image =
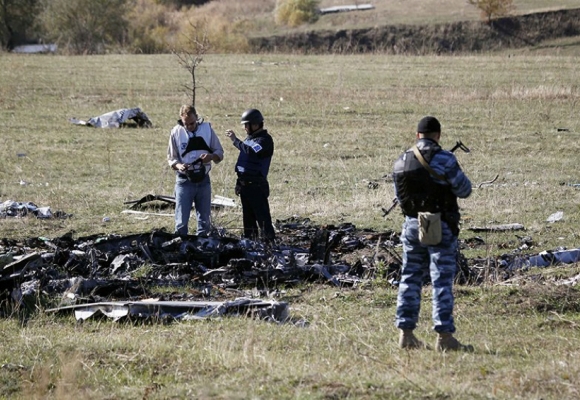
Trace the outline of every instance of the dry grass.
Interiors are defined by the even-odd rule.
[[[261,108],[276,139],[277,153],[272,168],[272,208],[276,218],[285,218],[293,214],[313,216],[321,222],[345,220],[377,228],[385,225],[380,209],[393,197],[392,186],[384,181],[398,153],[411,144],[416,121],[424,114],[438,115],[444,126],[443,146],[449,148],[459,139],[473,149],[472,154],[457,154],[475,185],[500,175],[496,184],[476,189],[472,198],[462,203],[472,224],[521,222],[538,232],[554,231],[545,245],[556,245],[562,236],[569,247],[579,242],[572,223],[577,213],[578,189],[559,184],[575,182],[578,88],[576,82],[577,68],[574,58],[528,57],[426,57],[414,58],[381,56],[323,57],[265,56],[208,56],[200,68],[199,110],[220,134],[230,127],[239,130],[238,117],[245,108],[253,106]],[[2,59],[3,69],[1,89],[4,138],[0,193],[5,200],[30,201],[74,214],[76,218],[57,222],[5,221],[2,228],[9,236],[66,232],[72,228],[81,234],[97,230],[124,232],[163,226],[169,228],[173,222],[156,216],[144,222],[120,214],[124,201],[136,199],[148,193],[172,194],[172,175],[163,161],[167,137],[178,107],[187,98],[182,87],[188,78],[172,56],[134,56],[129,63],[124,56],[81,58],[51,57],[47,58],[9,56]],[[151,118],[156,126],[149,130],[91,130],[66,123],[71,116],[86,119],[118,108],[140,106]],[[213,170],[214,193],[235,198],[232,188],[235,154],[223,137],[227,159]],[[545,225],[545,219],[554,211],[565,210],[565,224]],[[381,182],[377,190],[367,189],[369,179]],[[225,212],[224,221],[236,220],[239,213]],[[110,224],[100,225],[103,216],[112,216]]]
[[[401,151],[412,144],[416,122],[425,114],[437,115],[443,124],[443,147],[450,148],[459,139],[472,149],[471,154],[457,153],[461,164],[476,185],[499,174],[497,183],[476,188],[471,198],[461,202],[466,225],[521,222],[538,245],[531,252],[563,246],[579,248],[580,190],[559,183],[577,183],[578,125],[578,59],[573,57],[485,56],[478,57],[306,56],[209,56],[201,64],[198,109],[221,136],[227,128],[239,129],[239,114],[249,106],[261,109],[277,144],[271,174],[273,217],[282,219],[297,213],[318,223],[354,222],[359,227],[398,230],[402,219],[398,212],[383,220],[381,206],[389,205],[393,196],[392,184],[383,180]],[[23,325],[15,318],[0,321],[3,342],[0,357],[0,398],[313,398],[554,399],[578,397],[579,387],[577,289],[547,290],[541,286],[526,288],[458,288],[456,315],[460,338],[476,345],[476,354],[440,354],[433,352],[405,352],[398,350],[393,322],[396,291],[388,287],[351,290],[310,286],[288,291],[293,316],[309,320],[308,328],[238,319],[156,325],[115,324],[108,321],[91,321],[78,327],[70,318],[51,318],[39,313]],[[65,220],[5,219],[0,225],[0,237],[58,236],[74,229],[77,236],[99,233],[130,233],[160,228],[172,229],[172,219],[154,216],[144,221],[122,214],[123,202],[151,193],[171,194],[174,180],[164,161],[167,138],[181,103],[188,99],[181,86],[189,79],[172,56],[115,56],[81,57],[1,55],[0,60],[0,116],[3,144],[0,150],[0,200],[30,201],[75,215]],[[66,121],[73,116],[86,119],[118,108],[140,106],[155,123],[152,129],[99,130],[71,125]],[[222,135],[227,158],[212,171],[214,193],[233,198],[235,153]],[[513,234],[485,234],[488,257],[506,252],[503,243],[516,240]],[[228,210],[215,216],[217,222],[234,231],[241,225],[241,212]],[[430,342],[430,293],[426,290],[419,335]],[[564,210],[564,220],[552,224],[544,221],[556,210]],[[559,268],[558,274],[578,273],[577,269]],[[378,189],[368,189],[368,180],[380,182]],[[111,217],[111,223],[101,223],[103,215]],[[462,238],[474,236],[464,228]],[[479,251],[466,251],[468,258]]]
[[[2,352],[2,357],[18,367],[0,369],[0,383],[9,397],[26,398],[205,398],[228,399],[263,398],[361,398],[365,399],[434,398],[458,399],[511,398],[551,399],[576,397],[580,367],[578,361],[579,320],[553,313],[542,313],[517,305],[529,298],[530,292],[472,289],[460,291],[457,312],[461,338],[467,338],[478,347],[474,354],[438,354],[432,351],[401,351],[396,348],[396,333],[391,321],[395,298],[392,290],[378,288],[372,291],[344,290],[338,293],[327,289],[297,292],[300,299],[293,304],[294,313],[307,316],[311,324],[306,328],[287,325],[280,326],[242,319],[150,326],[91,321],[76,327],[70,320],[39,317],[22,328],[12,320],[3,322],[6,346],[11,352]],[[434,334],[424,325],[417,333],[425,340],[434,340]],[[429,311],[426,306],[421,318],[428,321]]]

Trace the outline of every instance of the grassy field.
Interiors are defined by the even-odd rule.
[[[436,115],[443,124],[442,146],[450,149],[458,139],[473,150],[456,154],[475,187],[472,197],[460,202],[464,217],[462,239],[476,236],[466,228],[494,223],[523,223],[536,245],[528,251],[579,247],[580,190],[567,184],[579,183],[577,165],[579,147],[579,57],[508,54],[472,57],[303,56],[207,55],[199,69],[198,110],[220,135],[226,152],[224,161],[212,170],[213,193],[233,198],[235,151],[223,133],[229,127],[240,133],[239,116],[245,108],[258,107],[277,145],[270,178],[272,215],[279,220],[296,214],[320,223],[354,222],[358,227],[398,230],[403,218],[396,212],[383,219],[381,208],[389,205],[395,193],[386,179],[398,154],[412,144],[417,121],[426,114]],[[578,289],[550,285],[551,278],[578,274],[578,264],[552,269],[545,279],[527,280],[527,286],[457,287],[456,316],[460,339],[476,345],[474,354],[438,354],[432,351],[408,352],[398,350],[393,322],[396,289],[378,283],[366,289],[334,289],[314,285],[287,289],[292,317],[309,321],[307,327],[269,324],[246,319],[229,319],[161,325],[137,325],[92,321],[78,327],[72,319],[47,317],[41,311],[24,325],[16,318],[1,320],[0,398],[294,398],[555,399],[580,397]],[[181,104],[189,101],[182,86],[190,79],[173,56],[115,55],[83,57],[0,55],[0,127],[3,141],[0,160],[0,200],[29,201],[74,215],[64,220],[5,219],[0,222],[0,238],[55,237],[73,230],[77,236],[100,233],[133,233],[173,227],[172,218],[152,216],[144,220],[121,214],[126,202],[150,193],[172,195],[173,177],[165,162],[167,140]],[[102,130],[71,125],[69,117],[85,119],[124,107],[141,107],[155,124],[153,129]],[[496,257],[515,248],[519,241],[513,233],[487,233],[485,250],[465,250],[464,255]],[[216,223],[235,233],[241,226],[240,210],[227,210],[214,215]],[[418,335],[428,341],[435,340],[430,328],[430,293],[427,288]],[[563,221],[548,224],[547,217],[557,211],[564,211]],[[499,175],[494,185],[478,185]],[[369,189],[370,180],[380,183],[377,189]]]

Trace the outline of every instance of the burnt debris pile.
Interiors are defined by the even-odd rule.
[[[393,276],[400,266],[400,260],[394,249],[398,242],[398,236],[393,232],[360,231],[352,223],[335,226],[315,226],[306,219],[294,218],[277,222],[278,238],[276,243],[269,245],[259,242],[222,235],[213,237],[179,236],[161,230],[129,235],[97,235],[75,238],[70,233],[56,238],[35,237],[19,241],[5,238],[0,240],[0,300],[22,302],[29,298],[47,297],[71,303],[80,302],[146,298],[152,295],[152,290],[161,287],[175,288],[169,297],[182,299],[222,297],[229,291],[250,289],[269,290],[305,282],[326,282],[338,286],[362,284],[380,273],[385,274],[390,271]],[[373,257],[355,255],[360,251],[376,255]]]
[[[104,301],[137,301],[153,297],[166,301],[223,300],[250,292],[259,296],[290,286],[308,282],[319,282],[339,287],[364,285],[380,279],[394,285],[398,282],[401,263],[399,233],[392,231],[377,232],[372,230],[358,229],[352,224],[318,226],[305,219],[295,217],[275,223],[278,233],[276,243],[268,245],[260,242],[229,236],[224,229],[219,229],[220,235],[207,237],[179,236],[160,230],[128,235],[97,235],[75,238],[70,233],[56,238],[35,237],[24,240],[0,239],[0,304],[36,304],[40,298],[47,300],[49,304],[69,305]],[[459,253],[457,281],[463,284],[478,284],[486,280],[507,280],[519,270],[531,266],[539,266],[539,260],[548,264],[567,261],[562,256],[580,258],[578,252],[551,252],[533,257],[523,257],[517,252],[496,259],[482,258],[468,260]],[[482,239],[473,238],[460,241],[462,249],[485,245]],[[529,240],[523,244],[529,247]]]

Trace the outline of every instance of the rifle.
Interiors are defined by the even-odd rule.
[[[466,153],[470,153],[470,149],[464,145],[461,141],[457,141],[455,145],[450,151],[450,152],[454,152],[458,149],[460,149]]]
[[[460,141],[457,141],[455,145],[451,148],[450,152],[454,153],[457,149],[461,149],[464,153],[470,153],[470,149],[466,146]],[[383,212],[383,217],[385,217],[396,207],[399,202],[397,198],[395,197],[392,202],[388,209],[382,208],[381,209]]]

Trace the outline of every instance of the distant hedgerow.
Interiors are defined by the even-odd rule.
[[[319,0],[278,0],[275,11],[275,19],[277,24],[282,25],[286,25],[291,27],[295,27],[305,23],[311,23],[316,21],[319,16]]]

